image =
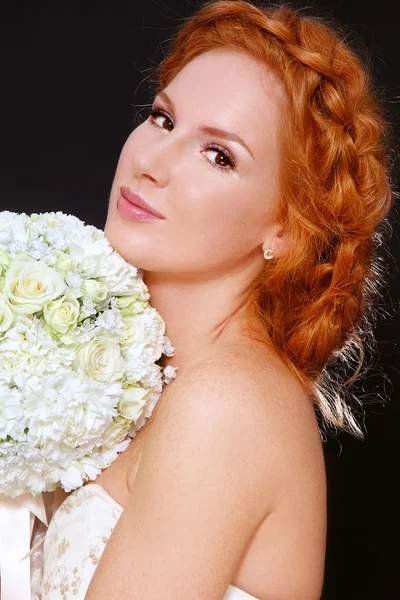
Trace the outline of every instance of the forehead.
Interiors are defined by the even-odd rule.
[[[166,88],[167,93],[175,103],[178,111],[194,118],[202,124],[230,129],[243,137],[249,145],[257,146],[260,140],[266,136],[273,139],[277,137],[282,110],[286,97],[283,84],[271,70],[243,52],[223,48],[208,51],[191,60],[175,77]]]

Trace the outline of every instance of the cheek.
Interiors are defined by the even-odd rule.
[[[260,244],[262,240],[262,233],[268,221],[268,211],[263,208],[268,199],[261,198],[259,190],[253,190],[247,185],[240,185],[237,180],[221,183],[221,176],[213,185],[195,185],[188,181],[188,192],[183,210],[179,212],[179,219],[177,230],[185,239],[190,240],[190,246],[196,254],[204,253],[209,257],[214,253],[219,255],[246,252]]]

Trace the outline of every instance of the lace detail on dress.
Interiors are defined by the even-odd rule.
[[[124,509],[98,484],[91,483],[80,488],[67,497],[54,514],[49,526],[44,543],[44,574],[42,584],[41,600],[84,600],[89,585],[101,556],[115,526]],[[258,599],[235,586],[230,585],[223,600],[256,600]]]
[[[61,504],[50,523],[45,539],[44,556],[45,565],[42,586],[42,593],[41,600],[67,600],[71,598],[83,599],[105,546],[122,512],[122,508],[115,502],[96,484],[91,484],[75,491]]]

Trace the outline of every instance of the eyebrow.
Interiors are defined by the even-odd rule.
[[[235,134],[235,133],[218,128],[204,125],[197,127],[200,132],[207,134],[211,136],[215,136],[231,141],[239,143],[240,145],[244,147],[255,161],[255,158],[253,153],[250,148],[239,135]],[[163,89],[157,94],[164,100],[171,112],[176,112],[176,108],[174,103]]]

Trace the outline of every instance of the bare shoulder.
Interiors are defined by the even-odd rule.
[[[278,495],[291,481],[295,487],[297,483],[293,473],[305,470],[311,479],[319,479],[319,485],[324,484],[324,466],[321,439],[314,409],[311,400],[298,380],[280,360],[271,353],[251,344],[247,347],[230,348],[224,353],[210,357],[197,363],[179,379],[179,375],[171,386],[163,408],[164,415],[160,420],[169,428],[175,422],[177,436],[181,427],[212,428],[219,437],[221,444],[229,444],[232,449],[232,461],[235,456],[235,449],[240,442],[244,456],[258,458],[258,472],[269,492],[268,496],[272,501],[273,489]]]
[[[143,439],[142,453],[134,484],[123,512],[101,558],[101,568],[97,569],[87,597],[99,598],[106,585],[112,582],[114,597],[120,597],[134,580],[138,597],[160,599],[198,597],[214,600],[222,597],[231,582],[259,598],[312,599],[321,579],[322,527],[314,534],[316,495],[309,484],[316,472],[308,476],[307,464],[312,462],[313,442],[318,436],[309,403],[297,385],[280,366],[257,352],[236,348],[197,363],[169,385],[149,433]],[[148,564],[154,577],[148,578]],[[116,567],[120,576],[115,579]]]
[[[268,350],[258,346],[250,344],[246,346],[231,347],[225,353],[210,357],[195,364],[180,380],[177,376],[171,397],[176,399],[185,397],[185,402],[179,402],[179,408],[184,410],[193,404],[195,408],[204,412],[214,407],[222,413],[231,413],[237,417],[241,415],[246,421],[243,425],[250,424],[265,436],[281,437],[286,444],[290,438],[295,445],[297,438],[303,445],[309,441],[311,446],[315,444],[320,448],[321,440],[314,408],[311,400],[298,379],[278,357]],[[202,403],[197,403],[198,397],[202,397]]]

